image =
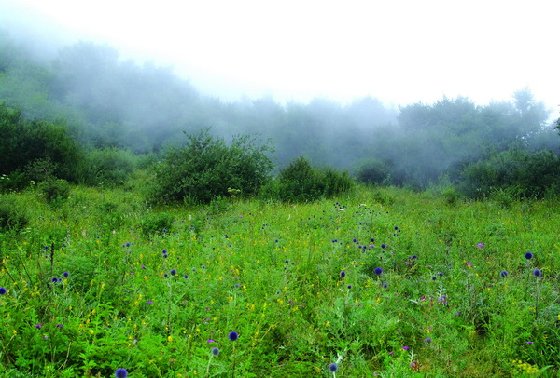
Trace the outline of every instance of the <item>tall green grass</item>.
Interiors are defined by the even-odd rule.
[[[125,368],[131,377],[250,376],[332,376],[328,364],[337,363],[337,376],[423,376],[478,377],[537,374],[552,375],[559,373],[560,318],[557,231],[560,227],[559,207],[556,200],[512,202],[505,207],[499,201],[469,202],[453,201],[431,194],[416,194],[405,190],[360,188],[346,196],[305,204],[283,204],[272,201],[228,199],[203,207],[149,208],[134,191],[72,187],[69,197],[51,206],[38,188],[10,196],[10,201],[25,205],[27,221],[23,228],[3,230],[0,234],[0,284],[7,292],[0,295],[0,375],[18,377],[113,376],[118,368]],[[240,337],[232,342],[228,335],[234,330]],[[532,251],[533,259],[526,260],[525,252]],[[533,276],[538,267],[543,277]],[[165,231],[158,226],[163,218]]]

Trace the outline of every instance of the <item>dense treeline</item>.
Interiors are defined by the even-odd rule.
[[[477,105],[465,98],[443,99],[433,104],[415,103],[394,110],[375,99],[367,98],[345,105],[318,99],[307,104],[291,103],[283,105],[267,99],[226,103],[201,94],[187,82],[178,78],[168,69],[121,60],[117,52],[109,47],[81,43],[62,49],[53,60],[37,59],[30,50],[18,45],[5,33],[0,33],[0,98],[2,115],[4,161],[0,173],[9,174],[46,170],[55,177],[90,184],[122,184],[135,168],[139,154],[151,154],[157,159],[169,160],[175,149],[188,143],[182,133],[194,134],[208,128],[225,151],[229,142],[237,143],[235,135],[251,135],[255,137],[251,146],[272,145],[275,153],[267,155],[278,171],[296,163],[299,156],[313,166],[350,170],[360,181],[424,188],[445,178],[470,196],[484,197],[498,187],[527,184],[535,167],[552,166],[560,149],[559,139],[553,124],[547,124],[548,113],[542,103],[535,101],[528,89],[515,92],[512,101]],[[14,155],[16,146],[6,135],[15,135],[28,143],[25,154]],[[538,191],[520,190],[523,195],[541,195],[556,184],[546,181]],[[498,173],[514,161],[518,174],[505,179]],[[53,143],[60,146],[64,153],[56,152]],[[239,189],[254,193],[255,187]],[[44,146],[41,152],[35,146],[40,144]],[[21,136],[13,130],[23,129]],[[159,177],[166,176],[157,168]],[[546,177],[557,177],[547,172]]]

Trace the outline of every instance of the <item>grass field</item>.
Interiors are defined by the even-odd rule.
[[[100,190],[74,186],[68,199],[47,203],[38,190],[1,196],[29,218],[24,228],[0,232],[0,330],[0,375],[12,377],[36,377],[114,376],[117,369],[126,369],[131,377],[236,376],[240,377],[343,376],[411,376],[476,377],[530,375],[556,376],[560,368],[560,336],[559,255],[560,206],[557,200],[460,202],[449,204],[441,195],[392,188],[378,189],[360,187],[353,194],[308,204],[291,205],[257,200],[221,199],[205,207],[149,209],[136,190]]]

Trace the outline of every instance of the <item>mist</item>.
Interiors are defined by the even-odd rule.
[[[299,156],[307,157],[314,165],[347,170],[356,173],[368,166],[383,166],[383,183],[422,188],[447,176],[457,175],[459,168],[495,153],[513,148],[559,150],[559,145],[546,106],[535,98],[528,87],[512,93],[511,100],[477,104],[465,97],[445,98],[429,103],[418,102],[393,106],[369,95],[343,103],[324,98],[317,98],[307,102],[288,101],[278,102],[272,96],[256,99],[226,100],[195,86],[175,73],[173,67],[124,58],[118,50],[107,44],[84,41],[61,45],[62,38],[54,38],[52,45],[44,39],[33,40],[22,30],[0,32],[0,101],[20,109],[26,117],[64,122],[75,138],[90,149],[112,147],[130,150],[137,154],[159,154],[170,146],[185,143],[184,134],[210,128],[211,133],[229,140],[235,135],[246,134],[254,136],[259,143],[269,143],[274,149],[273,160],[278,170]]]

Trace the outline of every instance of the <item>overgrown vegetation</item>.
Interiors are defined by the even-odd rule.
[[[514,199],[507,210],[497,201],[456,202],[449,208],[442,197],[395,189],[358,187],[352,194],[299,205],[226,199],[228,205],[210,213],[210,207],[171,207],[164,210],[146,210],[142,196],[120,189],[72,187],[71,196],[54,208],[47,206],[37,191],[0,196],[1,202],[25,204],[25,225],[0,229],[1,256],[0,287],[0,375],[29,377],[114,376],[116,369],[126,368],[131,376],[328,376],[331,364],[337,363],[337,375],[443,376],[464,377],[483,376],[556,375],[560,364],[555,348],[560,343],[557,271],[560,267],[556,238],[560,222],[558,204],[553,200],[521,202]]]
[[[151,201],[155,203],[184,203],[195,204],[208,203],[216,198],[228,196],[233,193],[245,196],[255,195],[263,184],[267,181],[272,164],[267,154],[269,149],[266,145],[258,146],[250,137],[234,137],[231,143],[227,145],[224,140],[212,136],[205,130],[197,134],[187,135],[188,141],[186,147],[176,147],[171,149],[166,153],[163,161],[155,167],[155,178],[152,189],[149,195]]]
[[[309,162],[303,157],[299,157],[282,170],[280,172],[277,179],[264,189],[262,195],[266,198],[272,198],[279,199],[286,202],[304,202],[313,201],[325,197],[330,197],[347,192],[353,188],[353,181],[346,172],[341,172],[331,169],[323,169],[313,168]]]

